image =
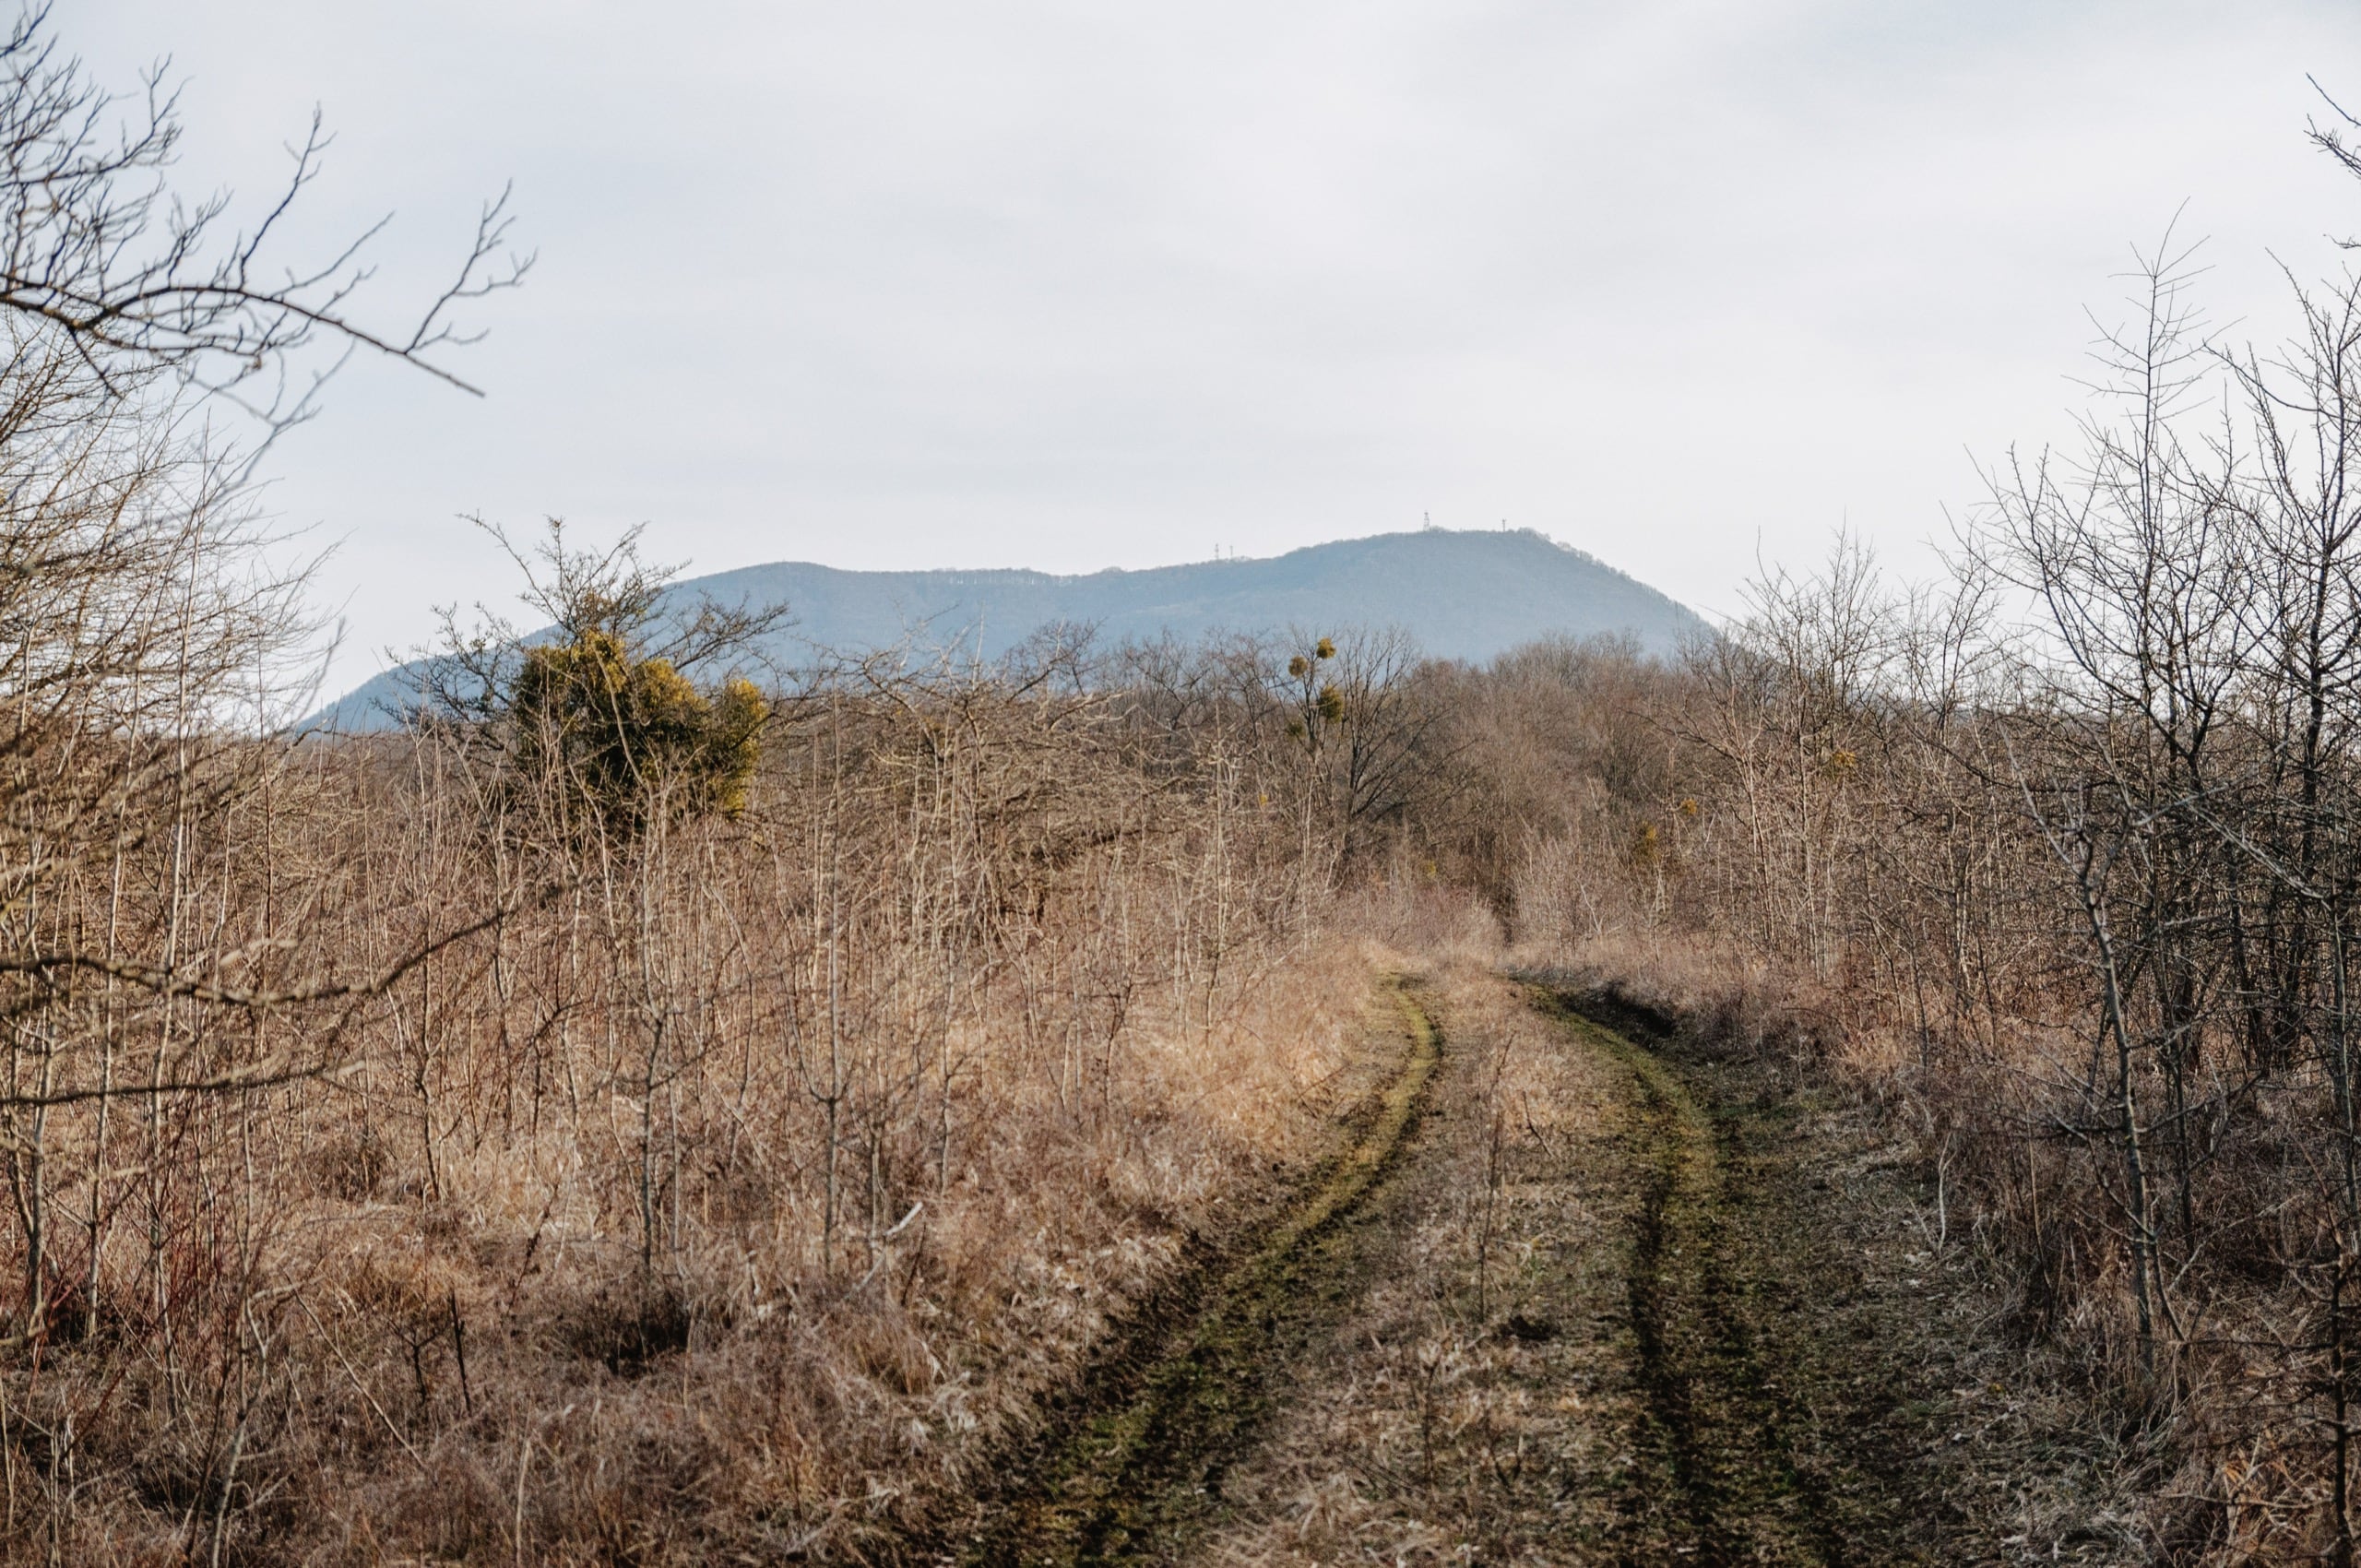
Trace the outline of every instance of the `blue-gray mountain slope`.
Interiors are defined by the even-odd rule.
[[[920,648],[962,647],[991,659],[1050,624],[1094,624],[1103,644],[1170,633],[1185,639],[1217,631],[1402,627],[1431,656],[1477,661],[1540,637],[1627,634],[1648,652],[1666,653],[1706,624],[1688,608],[1589,555],[1529,530],[1462,531],[1431,529],[1316,545],[1268,559],[1228,559],[1166,567],[1063,576],[1026,570],[849,571],[791,561],[682,580],[670,592],[735,605],[787,604],[794,621],[770,653],[784,665],[808,664],[816,648],[854,654],[908,644]],[[366,683],[318,717],[335,728],[371,728],[400,689],[390,673]]]

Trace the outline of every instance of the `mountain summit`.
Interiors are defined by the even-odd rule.
[[[1584,552],[1530,531],[1426,529],[1313,545],[1267,559],[1227,559],[1163,567],[1062,576],[1026,569],[849,571],[798,561],[758,565],[682,580],[670,594],[732,604],[787,604],[794,619],[773,652],[786,665],[807,663],[814,648],[857,653],[905,644],[931,648],[956,647],[991,659],[1050,624],[1092,624],[1105,641],[1213,632],[1395,626],[1407,630],[1430,656],[1478,661],[1540,637],[1626,635],[1651,653],[1666,653],[1707,624],[1685,606]],[[398,671],[370,681],[324,712],[315,721],[340,728],[373,728],[399,700]]]

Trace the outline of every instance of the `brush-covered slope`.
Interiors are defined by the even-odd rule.
[[[684,580],[670,591],[685,600],[705,595],[725,604],[789,605],[794,623],[770,652],[785,665],[809,664],[817,650],[857,653],[908,645],[926,650],[955,647],[992,659],[1049,624],[1093,624],[1104,643],[1170,634],[1185,638],[1216,631],[1274,631],[1295,627],[1315,634],[1358,626],[1406,628],[1431,657],[1479,660],[1542,636],[1628,634],[1647,650],[1666,653],[1705,624],[1681,604],[1588,555],[1529,530],[1460,531],[1433,529],[1315,545],[1268,559],[1237,559],[1063,576],[1026,570],[848,571],[798,561],[754,566]],[[380,722],[403,688],[396,671],[369,682],[318,717],[333,728],[365,728]]]

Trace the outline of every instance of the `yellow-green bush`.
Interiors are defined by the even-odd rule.
[[[657,808],[681,814],[717,811],[732,816],[743,809],[769,706],[751,681],[731,678],[711,695],[701,692],[665,658],[635,659],[623,638],[611,631],[592,628],[569,640],[528,649],[511,690],[510,717],[517,731],[516,758],[525,778],[555,778],[588,813],[609,827],[636,827]]]

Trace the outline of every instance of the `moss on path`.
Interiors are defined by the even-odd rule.
[[[2072,1401],[2026,1394],[2023,1356],[1996,1338],[1972,1262],[1913,1237],[1916,1175],[1869,1124],[1760,1061],[1715,1059],[1683,1047],[1659,1021],[1599,996],[1516,987],[1465,969],[1394,990],[1401,1056],[1387,1083],[1348,1123],[1336,1152],[1250,1233],[1202,1256],[1112,1347],[932,1560],[978,1565],[1397,1563],[1836,1565],[2135,1561],[2135,1543],[2070,1521],[2105,1517],[2122,1474],[2103,1443],[2070,1430]],[[1447,1058],[1429,1011],[1461,1038]]]
[[[1765,1286],[1809,1283],[1809,1253],[1777,1247],[1782,1228],[1738,1212],[1732,1168],[1746,1174],[1748,1120],[1763,1114],[1759,1108],[1724,1104],[1710,1113],[1667,1063],[1560,997],[1542,999],[1570,1032],[1619,1064],[1628,1078],[1625,1128],[1639,1189],[1631,1219],[1626,1283],[1633,1377],[1642,1396],[1634,1465],[1623,1483],[1642,1494],[1626,1512],[1653,1517],[1647,1545],[1694,1562],[1833,1565],[1857,1560],[1852,1545],[1863,1532],[1899,1534],[1892,1521],[1844,1517],[1840,1498],[1876,1496],[1802,1457],[1810,1411],[1821,1395],[1807,1349]],[[1777,1199],[1756,1186],[1745,1197]]]
[[[1354,1223],[1411,1136],[1441,1053],[1441,1038],[1407,989],[1392,987],[1403,1023],[1404,1055],[1399,1070],[1356,1121],[1347,1145],[1319,1170],[1305,1191],[1238,1255],[1186,1282],[1181,1304],[1135,1329],[1131,1351],[1101,1364],[1025,1479],[999,1500],[959,1559],[977,1565],[1086,1565],[1162,1561],[1219,1509],[1225,1469],[1254,1438],[1270,1409],[1271,1368],[1321,1337],[1358,1298],[1370,1232]]]

